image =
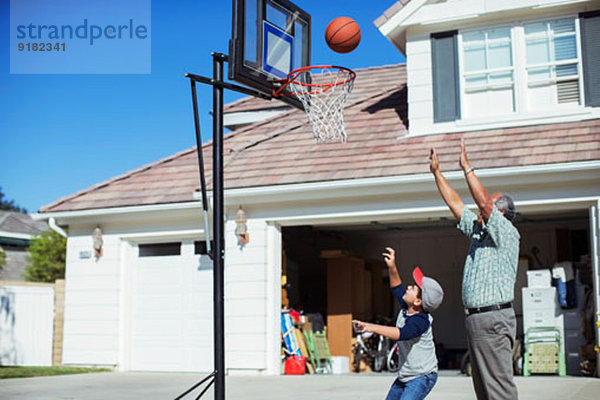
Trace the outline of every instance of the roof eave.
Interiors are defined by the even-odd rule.
[[[241,200],[246,204],[262,204],[286,201],[323,200],[337,198],[344,195],[354,196],[358,193],[362,196],[396,194],[400,190],[404,193],[431,190],[433,179],[430,173],[332,181],[229,189],[225,190],[226,205],[238,204]],[[483,169],[477,169],[478,176],[498,186],[564,181],[588,180],[597,178],[600,167],[600,160]],[[95,223],[99,220],[114,219],[121,221],[125,218],[148,220],[148,213],[160,214],[162,218],[179,213],[188,213],[201,208],[201,201],[192,202],[80,210],[49,212],[31,215],[36,220],[56,219],[58,223],[65,225],[72,223]],[[445,175],[449,182],[464,182],[463,171],[449,171]],[[212,202],[212,193],[209,191],[209,202]],[[201,213],[197,212],[197,217],[201,220]]]
[[[408,2],[402,7],[397,10],[393,15],[389,16],[385,14],[380,17],[375,21],[375,25],[385,37],[393,43],[395,47],[399,49],[405,57],[406,55],[406,31],[409,25],[406,25],[406,21],[420,9],[429,0],[413,0]]]

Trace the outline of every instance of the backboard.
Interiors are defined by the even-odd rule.
[[[232,37],[229,44],[229,79],[235,81],[269,95],[273,93],[273,84],[274,80],[286,78],[288,73],[298,68],[308,66],[310,62],[311,19],[310,15],[288,0],[233,0],[233,16]],[[304,108],[298,99],[292,97],[284,97],[279,99],[298,108]]]

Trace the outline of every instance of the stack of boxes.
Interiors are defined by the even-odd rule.
[[[564,373],[564,365],[561,369],[561,361],[565,359],[559,354],[564,347],[563,319],[558,301],[556,288],[551,286],[551,274],[549,269],[528,271],[527,276],[528,287],[522,288],[523,310],[523,327],[526,334],[525,346],[527,365],[524,365],[524,372],[535,373]]]
[[[560,308],[556,288],[551,286],[551,274],[550,269],[527,271],[528,287],[522,288],[523,310],[523,329],[526,334],[530,328],[555,328],[560,335],[560,343],[556,343],[557,348],[563,348],[567,374],[579,375],[580,364],[579,347],[586,342],[581,332],[581,314],[580,307],[564,310]],[[541,364],[553,362],[547,357],[551,352],[549,347],[544,348],[548,351],[542,351],[543,347],[533,346],[539,349],[539,357],[533,354],[533,358],[529,358],[531,362],[539,361],[535,367],[541,369],[537,372],[541,373],[549,366]],[[583,297],[580,291],[582,285],[578,285],[577,290],[578,305],[580,305]],[[557,364],[562,356],[557,358]],[[540,357],[544,354],[543,361]],[[550,346],[552,344],[545,342]]]

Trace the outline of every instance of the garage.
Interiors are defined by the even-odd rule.
[[[381,254],[387,245],[396,249],[399,274],[407,282],[411,282],[411,269],[417,265],[440,282],[445,292],[445,301],[435,313],[433,326],[440,369],[458,369],[467,347],[461,296],[461,288],[463,264],[468,248],[468,240],[456,229],[454,221],[444,217],[407,221],[395,221],[389,217],[361,223],[293,226],[284,227],[282,233],[289,306],[306,314],[320,313],[326,321],[335,324],[336,318],[332,318],[339,310],[339,297],[349,304],[344,313],[352,313],[351,317],[373,321],[382,317],[395,319],[399,307],[389,295],[389,282]],[[524,207],[515,222],[521,236],[519,268],[515,288],[514,308],[517,316],[518,338],[523,344],[524,335],[523,288],[528,286],[528,271],[550,270],[557,262],[568,262],[572,266],[575,282],[571,289],[576,302],[564,307],[557,306],[556,317],[560,320],[567,375],[585,375],[583,347],[592,345],[596,341],[592,315],[594,309],[590,235],[590,215],[587,207],[564,207],[560,210],[545,210],[540,207]],[[358,262],[363,270],[359,278],[369,283],[360,286],[331,275],[331,257],[337,257],[350,268]],[[328,330],[330,347],[334,355],[349,355],[352,346],[348,338],[351,326],[333,327]],[[515,358],[515,370],[522,370],[522,351]]]
[[[207,256],[200,256],[206,253],[204,243],[187,240],[162,243],[137,244],[137,258],[132,272],[130,346],[130,369],[136,371],[210,371],[213,367],[212,336],[212,270],[199,264],[199,260]]]

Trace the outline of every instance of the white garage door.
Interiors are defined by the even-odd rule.
[[[194,243],[190,241],[140,245],[136,266],[133,271],[131,335],[131,371],[213,371],[212,268],[200,267],[200,255],[195,254]]]

